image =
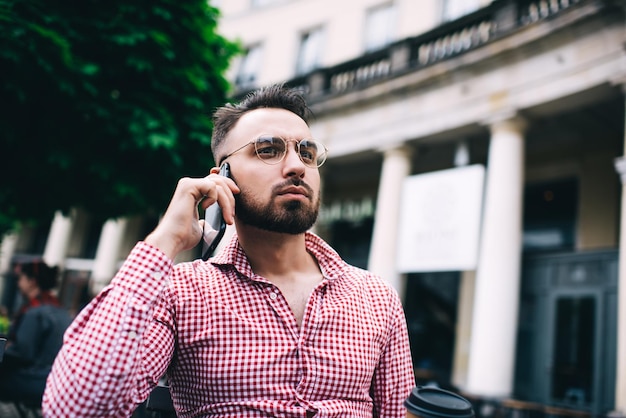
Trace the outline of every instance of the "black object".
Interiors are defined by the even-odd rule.
[[[435,387],[427,386],[418,386],[413,389],[409,397],[405,400],[404,405],[410,413],[423,418],[474,418],[474,412],[471,404],[468,400],[461,396],[452,392]]]
[[[202,258],[205,262],[212,254],[223,237],[226,229],[226,224],[223,218],[221,209],[216,201],[206,209],[205,216],[205,221],[203,233],[203,237],[205,244],[202,255]],[[219,174],[226,177],[230,177],[230,167],[228,163],[225,163],[221,166]]]
[[[172,399],[169,386],[160,384],[153,389],[148,398],[145,406],[146,410],[152,413],[152,416],[165,418],[168,417],[176,417],[175,410]]]
[[[4,338],[0,338],[0,363],[2,362],[4,353],[5,347],[7,340]]]

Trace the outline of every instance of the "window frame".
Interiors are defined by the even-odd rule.
[[[382,3],[367,9],[365,19],[364,32],[364,50],[367,52],[383,48],[393,42],[396,35],[395,31],[397,20],[397,8],[396,4],[392,2]]]
[[[323,47],[325,40],[325,31],[323,26],[317,26],[300,34],[299,43],[295,66],[295,72],[297,76],[306,74],[320,67]]]
[[[248,46],[245,50],[245,53],[241,55],[235,77],[234,83],[237,88],[242,89],[255,87],[258,80],[260,71],[263,51],[263,45],[259,43]]]

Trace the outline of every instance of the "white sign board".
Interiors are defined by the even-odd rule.
[[[485,170],[481,164],[410,176],[404,180],[400,212],[399,225],[397,262],[398,270],[403,273],[418,272],[475,270],[479,244]]]

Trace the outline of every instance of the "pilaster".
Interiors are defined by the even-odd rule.
[[[397,145],[382,150],[384,157],[379,185],[372,239],[369,257],[368,270],[379,275],[392,284],[401,295],[404,291],[399,274],[396,267],[396,248],[397,244],[399,211],[403,180],[410,174],[412,153],[409,147],[402,145]]]
[[[64,266],[66,257],[69,243],[72,233],[74,213],[70,214],[70,216],[65,216],[59,211],[57,211],[54,216],[44,251],[43,258],[46,263],[51,266]]]
[[[466,392],[483,397],[497,398],[511,396],[513,386],[520,280],[522,224],[522,201],[524,157],[524,132],[527,124],[524,119],[509,113],[490,120],[491,141],[489,150],[481,241],[475,286]]]

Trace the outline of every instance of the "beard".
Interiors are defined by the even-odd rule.
[[[249,193],[250,190],[241,188],[239,194],[235,195],[235,211],[237,219],[244,224],[273,232],[297,235],[305,232],[311,228],[317,219],[320,205],[320,199],[319,194],[316,198],[312,189],[306,184],[298,180],[293,181],[289,180],[286,185],[295,185],[305,187],[309,194],[309,198],[307,202],[297,201],[291,201],[278,205],[275,201],[275,193],[269,202],[265,204],[253,199],[253,193]],[[275,190],[285,186],[285,183],[274,187]]]

